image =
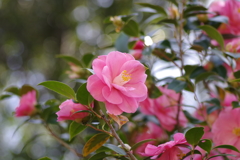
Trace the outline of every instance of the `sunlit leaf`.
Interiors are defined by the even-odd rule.
[[[137,37],[139,36],[139,27],[137,23],[133,20],[129,20],[127,23],[127,24],[124,25],[123,29],[122,29],[124,33],[130,36]]]

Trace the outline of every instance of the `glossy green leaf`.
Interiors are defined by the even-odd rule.
[[[192,145],[193,146],[197,145],[202,137],[204,133],[204,128],[202,127],[195,127],[190,129],[186,132],[185,137],[188,143]]]
[[[90,157],[88,160],[102,160],[106,157],[108,157],[108,155],[104,152],[99,152],[101,153],[97,153]]]
[[[39,159],[37,160],[52,160],[48,157],[44,157]]]
[[[94,152],[98,153],[103,152],[108,152],[112,151],[112,150],[104,146],[101,147]]]
[[[232,104],[233,110],[235,108],[239,108],[240,106],[239,102],[237,101],[233,101]]]
[[[213,105],[215,106],[211,106],[207,108],[207,114],[210,114],[215,111],[221,109],[221,107],[217,105]]]
[[[61,82],[55,81],[47,81],[43,82],[37,85],[41,85],[53,91],[58,93],[71,99],[75,99],[75,93],[73,89],[67,85]]]
[[[129,40],[129,36],[123,33],[122,34],[121,32],[119,36],[115,42],[115,46],[116,50],[121,52],[128,53],[129,52],[128,45]]]
[[[186,117],[188,120],[190,122],[194,124],[201,124],[205,123],[205,122],[197,119],[190,114],[190,113],[185,110],[183,112]]]
[[[103,146],[108,148],[117,153],[121,155],[127,155],[127,153],[122,149],[117,146],[116,146],[112,144],[104,144]]]
[[[127,23],[127,24],[124,25],[123,29],[122,29],[124,33],[130,36],[134,37],[138,37],[139,35],[139,27],[137,23],[133,20],[129,20]]]
[[[199,66],[195,65],[185,65],[184,67],[185,75],[189,75],[188,76]]]
[[[192,16],[194,14],[191,14],[195,12],[197,14],[201,13],[199,12],[201,11],[205,11],[208,9],[203,6],[197,5],[192,5],[194,6],[189,6],[185,9],[183,13],[184,15],[184,17]]]
[[[76,96],[77,101],[82,104],[84,105],[88,105],[94,100],[90,93],[88,91],[86,87],[87,85],[87,83],[85,83],[81,85],[77,91]]]
[[[212,143],[211,140],[207,139],[202,139],[204,140],[200,140],[200,142],[198,144],[199,148],[200,146],[201,148],[209,153],[210,153],[212,147]]]
[[[56,57],[61,58],[67,61],[68,62],[74,63],[74,64],[82,67],[82,65],[80,61],[75,58],[71,56],[63,55],[59,55]]]
[[[214,149],[221,148],[228,149],[238,152],[240,151],[234,146],[230,145],[220,145],[213,148]]]
[[[69,141],[73,140],[71,139],[73,138],[78,134],[80,133],[88,127],[86,126],[81,124],[74,121],[70,124],[69,130],[69,134],[70,136]]]
[[[197,67],[191,72],[190,77],[191,79],[195,78],[199,75],[207,71],[201,66],[200,66],[198,67]]]
[[[158,22],[158,24],[166,23],[169,24],[174,24],[176,27],[178,24],[178,23],[176,19],[171,19],[165,18],[167,19],[163,19]]]
[[[214,72],[206,72],[202,73],[196,77],[195,81],[195,85],[196,84],[201,81],[205,80],[209,77],[213,75],[218,75]]]
[[[136,4],[140,5],[144,7],[148,7],[152,9],[156,10],[156,12],[160,13],[166,16],[167,16],[167,14],[165,10],[163,10],[165,9],[160,6],[154,5],[147,3],[138,3]]]
[[[108,134],[102,133],[98,133],[100,134],[97,134],[90,138],[84,146],[83,149],[83,155],[84,157],[88,155],[101,147],[110,137]]]
[[[193,154],[200,154],[202,158],[202,155],[200,151],[198,150],[193,150]],[[192,151],[190,151],[181,159],[184,159],[192,154]]]
[[[178,93],[182,91],[186,86],[187,88],[187,82],[186,81],[182,81],[175,79],[168,85],[168,89],[176,90],[174,91],[177,93]]]
[[[143,144],[147,142],[154,141],[156,141],[156,139],[147,139],[143,140],[135,144],[131,147],[131,150],[135,150],[136,149]]]
[[[217,41],[223,50],[224,50],[224,40],[221,34],[213,27],[209,25],[203,25],[205,26],[200,26],[199,28],[206,32],[209,37]]]
[[[19,88],[14,86],[12,86],[7,88],[3,91],[8,92],[19,96],[20,94]]]

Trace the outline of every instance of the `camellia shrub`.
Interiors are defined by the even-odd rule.
[[[62,145],[81,159],[97,160],[108,159],[134,160],[139,159],[145,160],[149,159],[166,160],[235,160],[240,159],[240,105],[239,101],[240,91],[240,52],[240,0],[214,1],[207,9],[201,2],[181,0],[167,0],[167,8],[147,3],[137,3],[144,17],[144,21],[138,22],[135,14],[108,17],[105,22],[112,23],[119,35],[115,43],[116,50],[104,55],[86,54],[80,59],[64,55],[58,55],[69,63],[70,70],[66,71],[70,79],[78,80],[74,89],[62,82],[49,80],[39,84],[65,97],[65,101],[54,99],[48,100],[43,104],[38,102],[38,91],[32,86],[24,85],[20,88],[13,86],[6,87],[5,92],[0,99],[4,99],[16,94],[20,99],[20,103],[16,108],[15,117],[27,116],[31,119],[39,119],[48,132]],[[77,136],[84,140],[79,142],[82,147],[80,153],[72,144]],[[163,29],[166,36],[161,40],[155,38]],[[62,129],[61,134],[51,128],[55,125],[61,125]],[[60,135],[68,133],[69,141],[62,139]],[[144,32],[146,26],[154,26],[150,32]],[[156,67],[161,64],[166,64],[161,69],[156,72]],[[195,101],[194,105],[188,105],[188,101]],[[40,159],[45,160],[51,159],[46,156]],[[167,70],[170,76],[164,76]]]

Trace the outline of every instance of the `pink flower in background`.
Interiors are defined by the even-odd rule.
[[[108,113],[116,115],[120,115],[122,112],[133,113],[137,110],[139,102],[143,101],[147,96],[147,88],[145,82],[147,76],[145,73],[145,67],[138,61],[134,59],[134,57],[129,54],[123,53],[117,51],[113,51],[106,55],[98,56],[98,58],[93,61],[92,66],[95,74],[90,76],[87,81],[87,89],[93,97],[97,100],[105,103],[106,107]]]
[[[221,111],[220,115],[218,117],[214,123],[212,127],[212,132],[214,136],[213,137],[213,141],[215,145],[222,145],[226,144],[235,146],[239,151],[240,149],[240,108],[237,108],[233,109],[229,107]],[[223,152],[226,153],[232,154],[236,154],[236,152],[230,150],[224,149]],[[238,158],[240,158],[240,154],[238,154]]]
[[[85,112],[77,113],[74,114],[74,112],[82,110],[90,110],[88,109],[83,105],[78,103],[74,103],[73,100],[70,99],[65,101],[59,106],[60,109],[61,110],[56,113],[58,117],[57,121],[72,120],[76,121],[77,122],[81,122],[83,118],[84,118],[90,114]],[[93,106],[94,105],[90,106],[93,107]]]
[[[153,108],[153,102],[154,100],[150,98],[146,98],[144,101],[140,102],[139,107],[140,105],[140,111],[145,114],[148,115],[154,115],[154,109],[153,111],[154,106]]]
[[[30,91],[23,95],[22,96],[20,100],[20,104],[19,105],[16,109],[16,113],[15,116],[18,117],[25,116],[29,116],[35,113],[36,109],[35,106],[37,103],[36,96],[36,92],[37,91],[34,90]]]
[[[143,41],[142,40],[138,40],[133,47],[133,50],[143,50],[145,46]]]
[[[219,32],[223,34],[230,34],[239,35],[240,33],[240,27],[239,23],[240,19],[240,2],[236,0],[228,0],[224,2],[225,1],[219,0],[221,1],[214,1],[210,6],[209,11],[215,12],[220,15],[228,17],[229,21],[229,23],[227,24],[221,24],[221,25],[218,29]]]
[[[142,57],[142,50],[133,50],[131,53],[131,54],[136,60],[140,60]]]
[[[234,39],[226,44],[226,51],[236,53],[240,53],[240,38],[235,38],[237,39]],[[240,17],[240,12],[239,15]]]
[[[158,98],[153,100],[153,111],[155,115],[159,120],[162,127],[168,131],[172,131],[177,123],[176,118],[178,108],[177,106],[177,102],[179,98],[180,94],[178,94],[174,91],[169,89],[166,88],[168,87],[159,87],[160,91],[164,94]],[[187,120],[181,109],[179,116],[179,124],[180,126],[184,126],[187,124]]]
[[[164,160],[178,160],[182,158],[188,151],[190,151],[189,149],[178,146],[179,145],[188,145],[188,144],[184,136],[185,135],[181,133],[178,133],[174,134],[174,140],[172,141],[167,142],[163,144],[156,146],[150,144],[149,143],[145,149],[145,153],[142,153],[143,156],[151,156],[151,159]],[[160,157],[158,156],[161,154],[162,154]]]
[[[148,122],[146,125],[146,126],[142,131],[137,133],[137,134],[133,136],[136,137],[134,141],[135,142],[134,144],[147,139],[157,139],[159,141],[167,140],[168,138],[168,136],[164,130],[154,123],[152,122]],[[136,149],[136,153],[140,153],[145,151],[144,150],[148,144],[156,144],[156,141],[149,141],[151,142],[147,142],[143,144],[139,147]]]

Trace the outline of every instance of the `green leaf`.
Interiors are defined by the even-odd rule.
[[[237,80],[238,79],[240,78],[240,70],[235,72],[234,71],[234,76]]]
[[[127,23],[127,24],[124,25],[123,29],[122,29],[124,33],[130,36],[134,37],[138,37],[139,35],[139,27],[137,23],[133,20],[129,20]]]
[[[3,91],[7,92],[20,96],[20,92],[18,87],[12,86],[7,88]]]
[[[94,55],[89,53],[90,54],[85,54],[82,58],[82,60],[87,68],[88,67],[89,67],[91,63],[95,56]]]
[[[143,140],[135,144],[131,147],[131,150],[135,150],[136,149],[143,144],[147,142],[154,141],[156,141],[156,139],[147,139]]]
[[[162,15],[167,16],[167,14],[165,10],[163,10],[165,9],[160,6],[154,5],[147,3],[138,3],[136,4],[140,5],[144,7],[147,7],[155,10],[159,13],[164,14]]]
[[[75,58],[71,56],[63,55],[59,55],[56,57],[61,58],[67,61],[68,62],[74,63],[74,64],[82,67],[82,65],[80,61]]]
[[[194,124],[202,124],[205,122],[200,120],[199,120],[193,117],[192,116],[190,113],[185,110],[183,112],[186,117],[188,120],[190,122]]]
[[[231,145],[220,145],[215,147],[212,149],[223,148],[228,149],[238,152],[240,151],[235,147]]]
[[[55,81],[47,81],[43,82],[37,85],[41,85],[53,91],[69,98],[75,100],[75,94],[74,90],[67,85],[61,82]]]
[[[102,160],[106,157],[108,157],[108,156],[105,152],[102,152],[95,154],[91,157],[87,160]]]
[[[184,66],[185,74],[185,75],[189,76],[198,66],[196,65],[186,65]]]
[[[215,111],[216,110],[218,110],[222,107],[215,105],[213,106],[211,106],[207,108],[207,114],[209,114]]]
[[[160,43],[159,48],[162,49],[168,49],[166,48],[172,49],[171,42],[167,39],[165,40],[164,40]]]
[[[199,28],[206,32],[209,37],[217,41],[221,47],[223,51],[224,49],[224,40],[221,34],[213,27],[209,25],[203,25],[205,26],[200,26]]]
[[[81,85],[77,91],[76,96],[77,101],[82,104],[84,105],[88,105],[93,101],[93,97],[91,95],[88,91],[86,87],[87,85],[87,83],[85,83]]]
[[[212,147],[212,143],[211,140],[207,139],[205,139],[201,140],[198,144],[199,148],[200,147],[209,153],[210,153]]]
[[[0,100],[3,100],[12,96],[13,95],[6,94],[4,94],[0,96]]]
[[[127,155],[127,153],[122,149],[112,144],[104,144],[103,146],[108,148],[117,153],[121,155]]]
[[[149,97],[155,99],[153,98],[157,98],[162,95],[162,93],[159,89],[159,88],[154,85],[156,84],[152,84],[148,91],[148,93]]]
[[[52,160],[48,157],[44,157],[39,159],[37,160]]]
[[[175,0],[167,0],[169,1],[176,5],[178,8],[178,2]]]
[[[100,134],[97,134],[90,138],[84,146],[83,149],[83,156],[85,157],[99,148],[111,137],[107,134],[103,133],[98,133]]]
[[[171,19],[165,18],[167,19],[163,19],[158,22],[158,24],[166,23],[170,24],[174,24],[176,27],[178,24],[178,23],[176,19]]]
[[[176,93],[178,93],[182,91],[186,86],[187,88],[187,82],[186,81],[182,81],[175,79],[168,85],[168,89],[171,89],[176,91]]]
[[[191,13],[194,13],[199,14],[201,10],[202,11],[206,11],[208,9],[203,6],[199,6],[193,5],[195,6],[189,6],[185,9],[183,13],[184,15],[184,17],[192,16],[193,14]]]
[[[204,133],[204,128],[202,127],[195,127],[190,129],[186,132],[185,137],[188,143],[192,145],[193,146],[197,145],[199,142]]]
[[[220,155],[215,155],[208,158],[207,160],[217,157],[221,156],[222,157],[231,156],[236,157],[236,155],[230,154],[218,154]],[[228,159],[227,158],[227,160],[228,160]]]
[[[37,90],[31,86],[29,85],[23,85],[20,90],[20,94],[21,96],[31,91],[35,90],[36,92],[36,94],[38,94]]]
[[[94,152],[98,153],[103,152],[108,152],[112,151],[112,150],[104,146],[101,147]]]
[[[192,151],[190,151],[183,157],[181,158],[184,159],[192,154]],[[201,152],[197,150],[193,150],[193,154],[200,154],[201,156],[202,158],[202,156]]]
[[[71,139],[73,138],[78,134],[87,128],[87,126],[81,124],[74,121],[70,124],[69,130],[69,134],[70,136],[69,141],[73,140]]]
[[[115,46],[116,50],[121,52],[128,53],[129,52],[128,45],[129,40],[129,36],[125,35],[127,34],[121,33],[120,34],[116,41],[115,42]]]
[[[201,81],[205,80],[209,77],[213,75],[218,75],[214,72],[204,72],[206,73],[202,73],[196,77],[195,81],[195,85],[196,84]]]
[[[195,78],[199,75],[207,71],[201,66],[197,67],[192,71],[192,73],[190,75],[191,80],[192,79]]]
[[[239,102],[237,101],[233,101],[232,104],[233,110],[235,108],[239,108],[240,106]]]
[[[228,21],[228,17],[224,16],[214,16],[216,17],[209,18],[208,21],[216,22],[223,23],[227,24],[229,20]]]

